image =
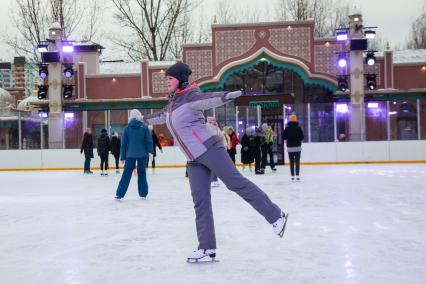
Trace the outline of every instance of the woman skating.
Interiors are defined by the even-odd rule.
[[[301,152],[302,148],[301,147],[304,136],[303,132],[297,121],[296,115],[290,115],[290,121],[287,125],[283,133],[283,140],[287,140],[286,141],[287,150],[290,162],[291,179],[294,181],[296,173],[296,180],[299,181],[300,179],[300,162]]]
[[[90,163],[92,158],[94,158],[93,149],[94,148],[93,143],[93,137],[91,128],[87,128],[87,129],[84,135],[80,151],[80,153],[85,155],[84,172],[86,174],[93,174],[93,173],[90,169]]]
[[[262,190],[249,180],[242,176],[227,153],[222,140],[218,135],[213,135],[206,126],[202,110],[218,107],[231,101],[241,95],[240,91],[227,93],[223,92],[202,93],[195,83],[189,85],[188,80],[191,71],[189,66],[183,63],[177,63],[166,70],[167,84],[170,95],[168,104],[164,111],[146,116],[143,119],[151,124],[161,124],[166,123],[175,140],[189,161],[188,166],[189,181],[195,209],[197,234],[199,243],[198,249],[188,256],[188,262],[196,261],[207,256],[214,258],[216,254],[216,242],[210,190],[211,172],[215,173],[231,191],[235,192],[243,198],[271,224],[275,233],[281,237],[283,236],[288,215],[283,212],[278,206],[274,204]]]
[[[241,139],[241,146],[242,144],[241,153],[241,161],[243,165],[243,169],[244,171],[246,165],[249,165],[250,172],[252,169],[251,165],[254,161],[253,149],[254,147],[254,138],[251,134],[251,129],[247,128],[245,132],[245,133]]]
[[[115,161],[116,173],[120,173],[119,166],[120,154],[120,150],[121,140],[118,134],[119,133],[114,133],[111,140],[111,153],[113,154]]]
[[[228,149],[228,153],[231,158],[231,159],[235,165],[236,162],[236,152],[237,154],[236,148],[238,144],[238,138],[233,128],[232,127],[228,127],[226,131],[229,138],[228,144],[229,143]]]
[[[98,138],[97,145],[97,151],[101,161],[100,166],[101,172],[101,176],[108,176],[108,167],[109,153],[111,149],[111,145],[110,140],[108,136],[107,131],[106,129],[102,129],[100,137]]]
[[[153,147],[151,134],[147,126],[142,121],[142,114],[134,108],[130,113],[129,123],[123,133],[121,141],[121,161],[125,162],[123,173],[116,192],[116,199],[119,200],[123,198],[127,191],[133,171],[135,168],[137,162],[138,186],[139,197],[144,200],[148,194],[148,185],[146,177],[146,166],[148,157],[152,159]]]

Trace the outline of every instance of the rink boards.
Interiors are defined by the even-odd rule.
[[[340,164],[363,163],[426,163],[426,141],[417,141],[382,141],[378,142],[310,143],[303,144],[302,158],[302,162],[306,164]],[[0,170],[80,170],[83,166],[84,158],[79,149],[66,149],[62,150],[4,150],[0,151]],[[164,147],[164,153],[158,152],[156,160],[157,167],[182,167],[186,165],[186,160],[184,156],[177,147]],[[99,166],[100,160],[96,154],[91,166],[95,169]],[[114,164],[114,159],[111,155],[109,161],[110,167]],[[238,148],[237,161],[240,161],[240,151]]]

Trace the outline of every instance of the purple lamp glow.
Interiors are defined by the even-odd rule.
[[[369,102],[367,105],[368,108],[371,109],[375,109],[379,108],[379,103],[375,102]]]
[[[62,49],[64,53],[70,53],[74,52],[74,46],[72,45],[66,44],[68,45],[63,45]]]
[[[336,112],[341,113],[347,113],[349,112],[348,105],[346,104],[337,104],[336,107]]]
[[[339,31],[336,33],[337,41],[344,41],[348,40],[348,32],[346,31]]]
[[[343,68],[347,66],[347,59],[345,55],[346,54],[340,54],[338,59],[338,63],[339,67]]]
[[[74,119],[74,113],[70,112],[66,112],[65,115],[65,119]]]

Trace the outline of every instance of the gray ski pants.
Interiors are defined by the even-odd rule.
[[[267,220],[271,224],[278,220],[281,215],[281,209],[271,201],[269,197],[257,186],[242,175],[235,166],[230,157],[221,143],[216,143],[205,153],[194,161],[188,163],[188,172],[191,191],[195,209],[197,234],[199,243],[198,249],[216,249],[216,243],[210,190],[211,182],[211,171],[224,182],[228,189],[235,192],[247,202]]]

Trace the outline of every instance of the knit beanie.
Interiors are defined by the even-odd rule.
[[[180,62],[178,62],[167,69],[165,74],[166,76],[170,76],[176,78],[179,82],[181,84],[185,82],[188,82],[189,78],[189,77],[192,73],[192,71],[188,65],[184,63]]]
[[[207,123],[217,123],[216,118],[211,116],[207,117]]]
[[[140,111],[136,109],[132,109],[130,112],[129,119],[129,121],[133,119],[142,120],[142,115]]]

